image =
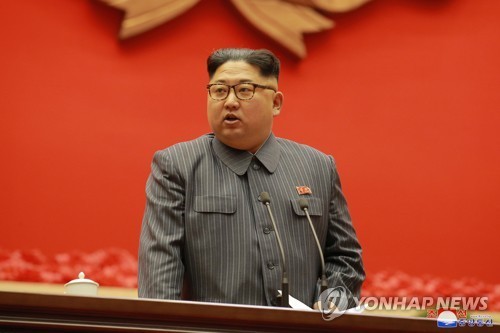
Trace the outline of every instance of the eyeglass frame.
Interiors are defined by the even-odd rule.
[[[256,89],[257,88],[268,89],[274,91],[276,94],[277,90],[276,89],[270,86],[263,85],[251,82],[243,82],[233,85],[229,85],[222,83],[217,83],[207,84],[206,88],[207,88],[210,98],[216,101],[221,101],[226,100],[229,96],[232,88],[235,94],[235,95],[238,100],[250,100],[254,97]],[[237,91],[236,93],[235,87],[243,84],[248,84],[253,86],[254,88],[253,93],[251,97],[247,99],[243,99],[239,97]],[[211,96],[210,90],[210,86],[211,87],[215,85],[221,85],[225,86],[229,88],[226,97],[225,97],[221,99],[217,99]]]

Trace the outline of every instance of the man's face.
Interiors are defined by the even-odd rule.
[[[253,98],[249,100],[239,100],[231,88],[228,98],[220,101],[214,100],[207,94],[207,111],[209,124],[219,140],[230,147],[255,153],[266,140],[272,129],[273,118],[279,114],[283,99],[283,94],[269,89],[256,88]],[[229,61],[220,66],[213,75],[210,83],[220,83],[231,85],[248,82],[269,86],[277,90],[277,79],[261,77],[259,68],[242,61]]]

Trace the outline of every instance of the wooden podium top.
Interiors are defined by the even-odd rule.
[[[330,321],[325,321],[319,311],[301,311],[291,309],[180,301],[92,297],[11,292],[0,291],[0,332],[174,332],[386,332],[443,332],[437,326],[436,321],[424,318],[411,318],[345,314]],[[468,327],[454,329],[454,332],[467,331]]]

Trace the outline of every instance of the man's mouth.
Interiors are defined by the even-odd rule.
[[[233,124],[239,121],[240,121],[239,118],[232,114],[227,114],[224,118],[224,122],[229,124]]]

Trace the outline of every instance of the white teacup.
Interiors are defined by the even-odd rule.
[[[85,274],[81,271],[78,276],[79,278],[71,281],[65,284],[65,294],[71,295],[92,296],[97,296],[99,284],[89,279],[85,279]]]

